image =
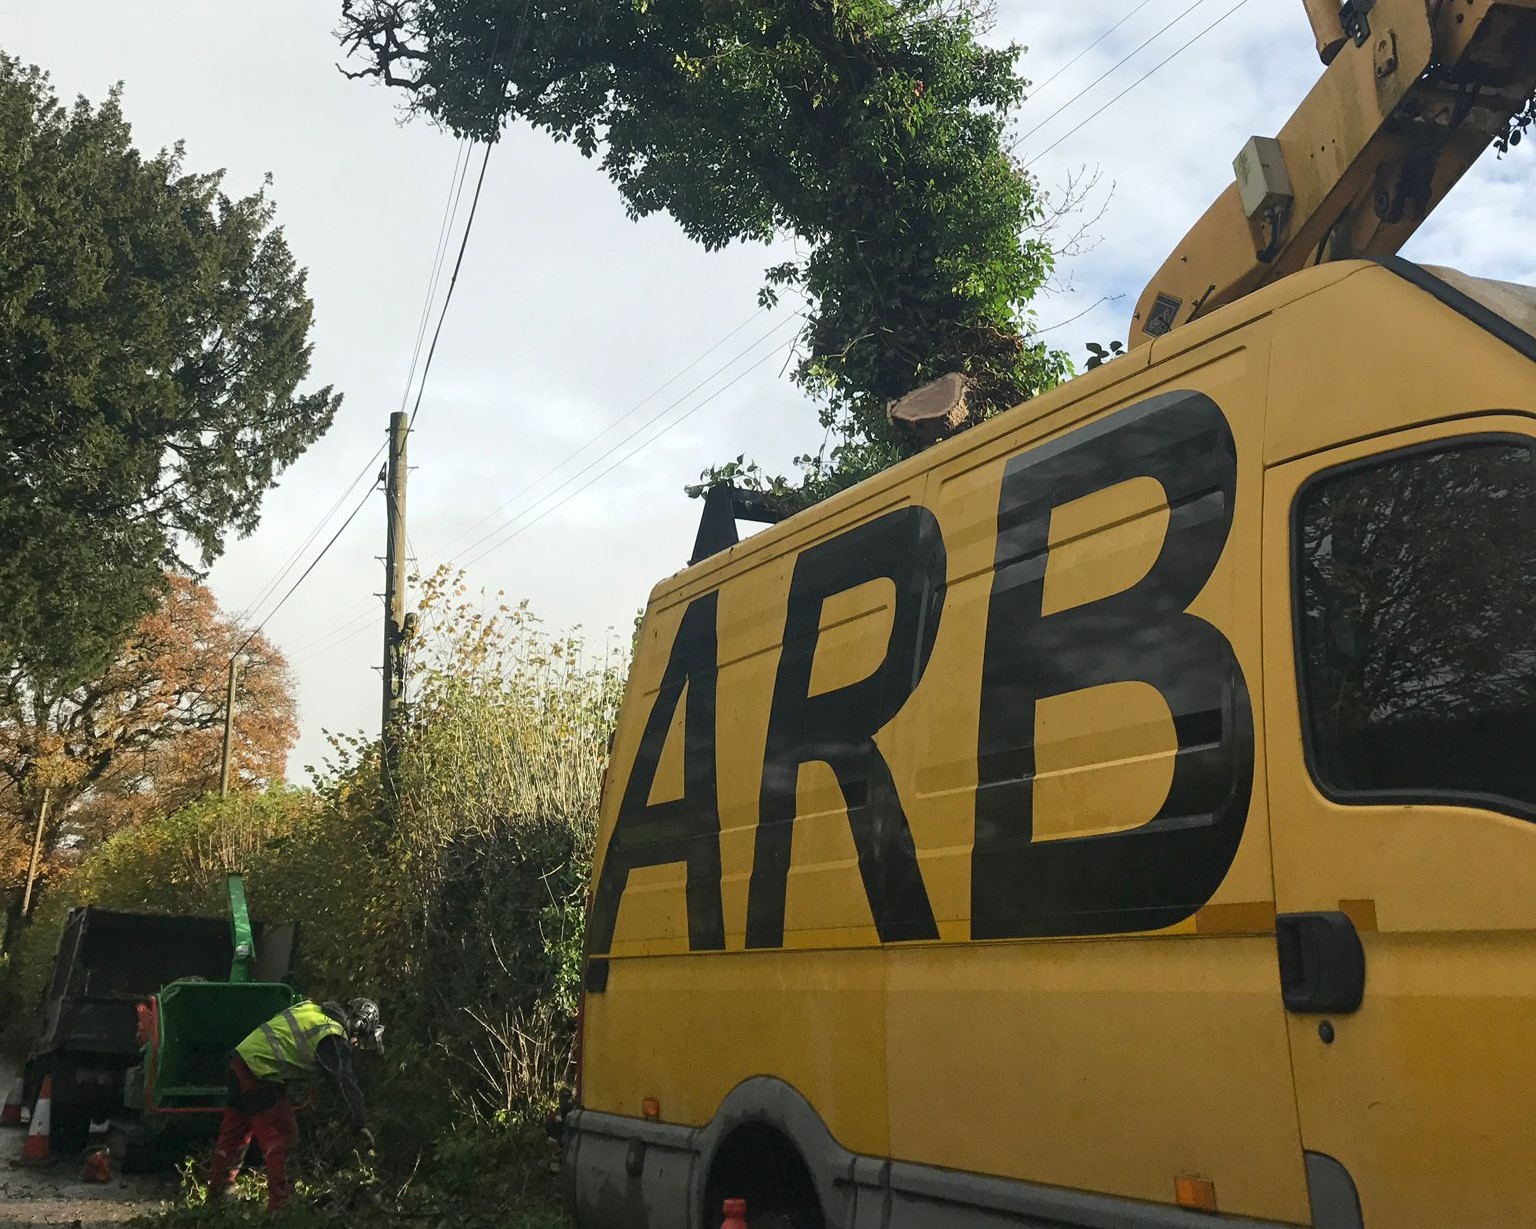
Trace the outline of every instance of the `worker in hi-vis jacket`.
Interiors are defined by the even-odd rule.
[[[383,1053],[383,1025],[378,1007],[371,999],[355,998],[345,1003],[300,1001],[254,1029],[236,1048],[231,1059],[227,1102],[210,1169],[210,1198],[218,1198],[233,1186],[252,1136],[260,1146],[267,1174],[269,1207],[275,1211],[286,1203],[293,1190],[289,1156],[299,1136],[290,1085],[310,1083],[321,1070],[337,1082],[355,1133],[369,1150],[374,1141],[367,1127],[364,1101],[352,1068],[352,1048]]]

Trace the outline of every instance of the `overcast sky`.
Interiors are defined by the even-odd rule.
[[[813,409],[781,375],[794,329],[791,307],[753,317],[766,248],[704,253],[663,217],[631,223],[608,181],[572,148],[518,127],[493,150],[474,232],[410,445],[409,538],[422,567],[468,559],[474,586],[527,599],[552,630],[581,624],[594,641],[629,625],[652,584],[687,559],[699,508],[681,490],[705,466],[744,452],[774,469],[821,443]],[[119,79],[137,145],[153,149],[184,138],[190,169],[226,168],[231,192],[253,191],[270,171],[281,220],[316,302],[314,378],[346,393],[335,427],[268,494],[259,531],[229,548],[210,581],[227,610],[247,610],[382,444],[389,413],[401,406],[460,143],[423,122],[403,122],[398,94],[339,75],[335,0],[47,0],[0,0],[0,47],[50,70],[60,94],[100,100]],[[1039,86],[1019,114],[1020,149],[1048,190],[1086,169],[1101,179],[1088,208],[1099,243],[1060,270],[1063,287],[1034,305],[1041,326],[1080,363],[1086,341],[1122,338],[1133,301],[1163,257],[1231,178],[1231,160],[1250,134],[1276,132],[1320,72],[1300,0],[1082,0],[1075,4],[999,0],[995,39],[1027,45],[1020,71]],[[324,730],[376,731],[383,505],[375,495],[309,579],[265,628],[295,665],[303,734],[289,776],[325,755]],[[1411,245],[1408,256],[1510,280],[1536,282],[1536,164],[1530,142],[1501,163],[1489,155]],[[302,559],[311,558],[371,480],[377,463]],[[1175,18],[1177,22],[1096,85],[1097,79]],[[1120,99],[1115,97],[1172,54],[1174,59]]]

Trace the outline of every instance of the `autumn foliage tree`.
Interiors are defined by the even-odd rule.
[[[228,662],[238,649],[240,660],[231,781],[250,788],[281,780],[297,731],[292,685],[284,658],[264,636],[252,636],[220,611],[210,590],[196,581],[171,574],[159,606],[141,620],[109,668],[80,686],[65,688],[14,665],[0,683],[0,875],[12,886],[47,795],[49,803],[43,848],[55,854],[63,843],[92,845],[117,829],[173,811],[218,787]]]

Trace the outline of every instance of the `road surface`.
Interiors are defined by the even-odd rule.
[[[24,1168],[18,1164],[27,1130],[0,1127],[0,1229],[26,1225],[62,1225],[88,1229],[125,1224],[133,1217],[153,1210],[174,1194],[174,1181],[164,1178],[126,1178],[114,1172],[113,1179],[104,1186],[80,1181],[80,1158],[59,1159],[45,1169]],[[12,1065],[0,1059],[0,1097],[9,1092],[16,1074]]]

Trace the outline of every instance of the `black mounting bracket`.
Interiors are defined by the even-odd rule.
[[[1367,14],[1375,7],[1375,0],[1345,0],[1341,7],[1340,15],[1341,23],[1345,33],[1353,40],[1356,46],[1363,46],[1372,34]]]
[[[740,539],[736,524],[737,519],[773,524],[785,519],[788,514],[781,499],[765,492],[751,491],[726,485],[716,485],[705,494],[697,536],[689,565],[697,564],[738,544]]]

